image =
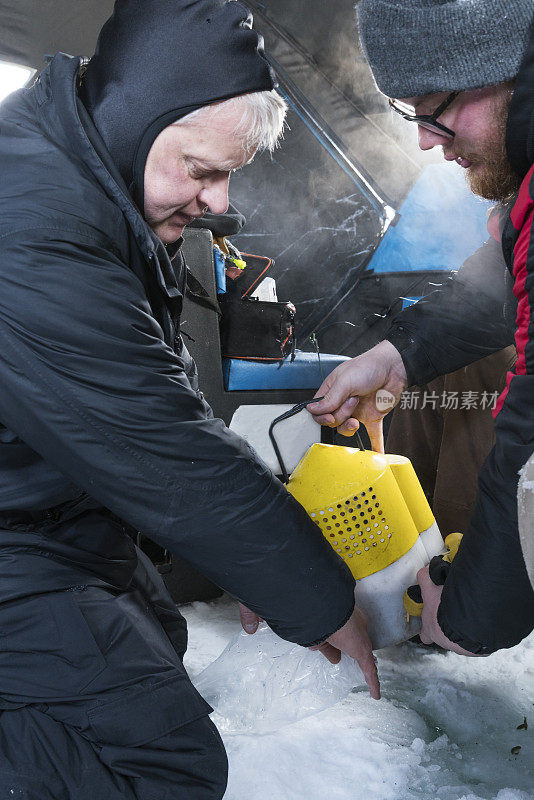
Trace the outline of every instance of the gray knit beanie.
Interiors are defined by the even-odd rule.
[[[468,90],[497,84],[513,78],[517,75],[528,42],[530,26],[534,16],[534,0],[360,0],[356,7],[361,43],[379,90],[389,97],[403,98],[456,90]]]

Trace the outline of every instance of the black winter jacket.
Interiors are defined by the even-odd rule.
[[[515,342],[518,354],[517,367],[508,376],[506,387],[497,404],[495,415],[496,444],[484,464],[479,477],[478,496],[471,521],[446,582],[438,612],[438,620],[446,636],[471,652],[484,654],[516,644],[534,629],[534,592],[528,577],[519,539],[517,509],[517,488],[519,473],[534,451],[534,126],[534,39],[530,45],[516,83],[508,121],[507,142],[508,157],[515,169],[524,179],[504,228],[502,248],[507,268],[503,276],[501,253],[497,252],[498,244],[491,239],[444,287],[397,316],[387,337],[401,352],[410,384],[423,384],[435,377],[455,370]],[[469,268],[484,263],[484,270]],[[458,464],[458,480],[463,467]]]
[[[280,636],[304,645],[319,642],[343,625],[353,611],[353,577],[300,506],[246,444],[212,416],[195,385],[194,366],[178,334],[185,270],[179,253],[172,264],[164,247],[142,219],[75,91],[80,59],[58,54],[32,87],[11,95],[0,108],[0,538],[0,602],[79,584],[101,585],[120,590],[129,586],[136,558],[127,526],[141,531],[195,565],[219,585],[262,615]]]

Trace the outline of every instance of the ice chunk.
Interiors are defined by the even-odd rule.
[[[275,635],[266,623],[262,623],[254,636],[241,632],[232,639],[219,657],[194,679],[195,687],[213,707],[217,715],[214,719],[220,729],[226,732],[271,732],[330,707],[346,697],[353,688],[366,686],[363,674],[355,661],[343,654],[339,665],[333,665],[320,653],[288,642]]]

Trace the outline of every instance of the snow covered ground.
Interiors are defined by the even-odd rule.
[[[483,659],[466,659],[451,653],[438,653],[408,644],[382,650],[378,655],[383,698],[373,702],[365,691],[357,691],[332,708],[270,734],[223,734],[231,765],[226,800],[452,800],[534,800],[534,635],[517,647]],[[226,597],[212,603],[194,603],[181,609],[189,622],[190,642],[185,664],[192,678],[214,660],[240,627],[236,605]],[[526,716],[528,728],[517,729]]]

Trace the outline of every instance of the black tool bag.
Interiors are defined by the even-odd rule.
[[[291,302],[269,302],[252,299],[219,295],[219,302],[222,314],[220,322],[222,356],[226,357],[265,362],[281,361],[289,355],[294,355],[295,343],[294,326],[295,308]]]

